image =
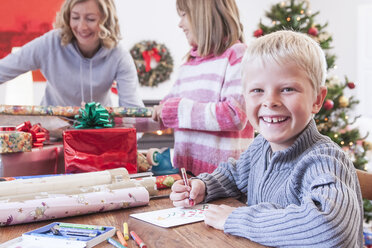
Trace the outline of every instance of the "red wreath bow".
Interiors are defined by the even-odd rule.
[[[32,137],[32,147],[43,147],[43,142],[47,140],[48,139],[49,141],[49,131],[42,127],[41,128],[41,124],[37,123],[38,124],[31,125],[30,121],[27,121],[21,124],[16,127],[16,130],[26,132],[31,133]]]
[[[154,47],[152,50],[146,50],[142,52],[142,56],[145,62],[145,68],[146,72],[150,71],[151,69],[150,62],[152,57],[158,62],[160,61],[161,57],[158,52],[158,49]]]

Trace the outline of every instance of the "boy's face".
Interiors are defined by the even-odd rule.
[[[246,86],[246,90],[247,110],[248,118],[253,127],[269,142],[273,151],[283,150],[289,147],[293,144],[297,137],[304,129],[312,117],[312,114],[317,113],[320,109],[327,92],[326,88],[322,87],[319,94],[315,95],[312,85],[305,72],[294,64],[288,63],[279,65],[273,62],[269,62],[264,64],[253,61],[245,65],[244,70],[244,82]]]

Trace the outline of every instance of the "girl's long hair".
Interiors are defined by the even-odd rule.
[[[177,0],[177,12],[184,11],[189,19],[189,20],[193,34],[196,40],[198,55],[204,57],[212,54],[217,56],[222,54],[228,48],[238,41],[244,42],[243,31],[243,26],[240,21],[239,11],[235,2],[235,0]]]

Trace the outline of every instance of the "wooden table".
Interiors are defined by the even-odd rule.
[[[203,248],[214,247],[229,247],[233,248],[246,247],[264,247],[247,239],[242,238],[226,234],[224,232],[205,225],[204,222],[200,222],[171,228],[163,228],[129,217],[130,214],[162,209],[173,207],[172,202],[167,198],[149,200],[149,205],[144,206],[88,215],[66,218],[55,220],[32,223],[4,227],[0,227],[0,244],[4,242],[20,236],[24,233],[48,224],[55,221],[86,224],[113,226],[122,231],[122,225],[125,221],[128,223],[129,229],[135,231],[142,240],[146,243],[148,248],[182,248],[199,247]],[[225,204],[231,206],[242,206],[242,203],[234,199],[223,199],[213,202],[215,204]],[[128,246],[132,248],[140,247],[131,238],[128,242]],[[106,247],[114,247],[106,242],[104,242],[95,247],[97,248]],[[169,190],[162,190],[161,193],[165,194],[169,193]]]

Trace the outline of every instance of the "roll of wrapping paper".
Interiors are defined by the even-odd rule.
[[[0,105],[0,115],[27,115],[50,116],[61,116],[65,117],[72,118],[79,114],[80,107],[74,106],[42,106],[20,105]],[[113,107],[105,107],[110,114],[114,117],[152,117],[152,108],[145,108]]]
[[[155,178],[149,177],[150,178],[145,178],[139,181],[139,180],[132,179],[110,184],[90,186],[88,187],[83,187],[73,188],[69,187],[64,189],[56,190],[53,191],[48,189],[44,192],[40,192],[24,194],[12,195],[4,196],[0,196],[0,202],[13,202],[31,200],[36,199],[53,198],[58,197],[61,195],[69,195],[87,193],[106,191],[110,191],[118,189],[138,187],[145,187],[151,196],[157,195],[158,192],[156,188],[155,182]],[[4,184],[1,182],[0,186]]]
[[[113,190],[78,194],[68,195],[61,195],[57,197],[2,203],[0,205],[0,226],[4,226],[16,224],[32,222],[73,216],[97,212],[101,212],[124,208],[147,205],[149,202],[149,192],[143,187],[136,187],[134,188],[115,189]]]
[[[1,197],[7,196],[18,195],[23,195],[31,193],[64,190],[68,188],[73,188],[86,187],[98,185],[110,184],[115,182],[119,182],[129,180],[129,175],[128,171],[124,168],[119,168],[115,169],[103,171],[83,173],[77,174],[73,174],[54,176],[37,178],[27,179],[21,179],[10,181],[1,182],[0,193]]]

